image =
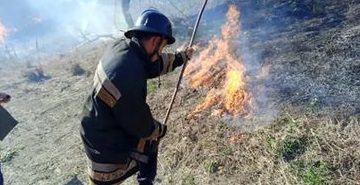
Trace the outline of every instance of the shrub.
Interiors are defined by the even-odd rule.
[[[294,159],[305,152],[308,144],[307,138],[305,137],[298,137],[288,136],[282,141],[281,146],[280,146],[278,151],[281,157],[286,161],[290,161]]]
[[[45,75],[43,69],[39,67],[35,67],[37,68],[31,69],[25,72],[24,77],[26,78],[31,82],[41,82],[47,80],[51,78],[50,76]]]
[[[85,74],[86,73],[86,69],[85,71],[79,64],[73,64],[71,68],[71,72],[73,76],[80,76]]]

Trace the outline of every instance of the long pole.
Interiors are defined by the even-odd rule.
[[[184,63],[178,79],[177,84],[175,89],[170,103],[167,111],[166,116],[163,122],[165,125],[167,122],[172,109],[177,93],[179,89],[180,84],[183,77],[183,75],[187,65],[187,61],[184,62]],[[198,15],[197,20],[194,27],[190,42],[189,43],[188,47],[190,47],[192,46],[198,29],[201,18],[205,8],[208,1],[209,0],[204,0],[203,6]]]

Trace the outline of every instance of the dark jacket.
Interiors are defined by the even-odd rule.
[[[146,53],[144,48],[135,38],[131,39],[122,39],[118,40],[110,47],[106,51],[99,63],[95,73],[93,90],[84,107],[83,117],[81,121],[81,135],[87,156],[93,161],[101,163],[112,163],[125,162],[134,152],[141,155],[144,152],[142,147],[144,139],[148,139],[155,136],[159,131],[159,123],[155,121],[146,102],[147,90],[147,79],[156,77],[162,74],[170,71],[183,64],[185,58],[183,53],[173,54],[164,54],[160,60],[152,63]]]

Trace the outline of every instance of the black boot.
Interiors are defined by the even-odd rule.
[[[157,149],[156,152],[152,153],[149,157],[149,161],[147,164],[143,163],[140,163],[139,166],[139,172],[137,178],[139,185],[153,185],[153,182],[156,176],[157,168]]]

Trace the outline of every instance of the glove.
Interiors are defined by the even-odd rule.
[[[190,60],[195,49],[192,47],[188,47],[183,50],[181,50],[178,52],[181,56],[183,61],[186,62],[184,61],[188,61]]]
[[[142,140],[147,141],[158,141],[165,136],[165,135],[167,131],[167,127],[166,125],[161,123],[156,120],[154,120],[154,129],[150,136],[143,138],[141,138]]]
[[[145,145],[144,153],[153,153],[157,151],[158,147],[158,145],[161,139],[165,136],[167,131],[167,127],[166,125],[159,122],[155,120],[154,119],[155,129],[150,137],[147,138],[146,137],[144,141],[146,142]]]
[[[185,54],[187,59],[190,60],[192,58],[193,52],[196,50],[192,47],[189,47],[185,49]]]
[[[158,130],[157,138],[155,139],[159,139],[158,140],[162,138],[166,135],[167,129],[167,125],[161,123],[155,120],[155,124],[157,124],[156,128],[154,129],[158,129]]]

